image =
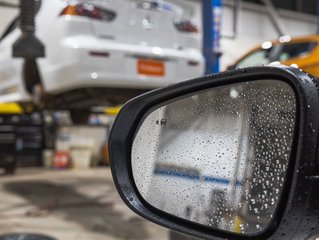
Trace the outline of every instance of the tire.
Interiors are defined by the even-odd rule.
[[[91,113],[90,110],[86,109],[72,109],[74,110],[70,110],[70,116],[73,123],[74,124],[76,125],[85,124],[83,125],[88,124],[88,118]]]

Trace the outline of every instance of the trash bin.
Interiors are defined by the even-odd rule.
[[[90,168],[93,154],[92,149],[88,148],[71,148],[71,154],[72,164],[74,169],[86,169]]]

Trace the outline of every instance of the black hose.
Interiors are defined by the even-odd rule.
[[[20,25],[22,32],[29,33],[34,33],[35,31],[35,19],[34,21],[35,15],[35,1],[33,0],[20,0],[21,13],[20,16]]]
[[[36,29],[35,24],[36,4],[36,0],[20,0],[20,26],[22,33],[18,40],[14,43],[13,48],[13,57],[21,57],[25,59],[31,60],[35,60],[37,58],[45,56],[44,46],[40,40],[35,36],[35,31]]]

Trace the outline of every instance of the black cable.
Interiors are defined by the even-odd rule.
[[[35,4],[34,0],[20,0],[21,11],[20,18],[20,26],[22,31],[26,33],[34,33],[35,31],[35,19],[34,21],[35,15]]]

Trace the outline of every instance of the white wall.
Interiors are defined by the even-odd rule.
[[[231,35],[233,27],[233,0],[223,0],[222,36],[221,45],[223,54],[221,60],[221,67],[223,71],[228,66],[232,64],[240,57],[249,50],[267,40],[273,40],[279,37],[266,11],[264,6],[244,2],[240,5],[242,6],[238,25],[238,35],[234,40],[227,37]],[[290,11],[284,10],[278,10],[281,20],[291,36],[300,36],[304,35],[315,34],[317,29],[317,18],[314,16]],[[187,2],[192,4],[195,10],[195,15],[196,21],[201,21],[201,0],[187,0]],[[186,0],[170,0],[168,1],[179,3]]]
[[[222,69],[231,64],[243,54],[253,47],[267,40],[272,40],[278,38],[278,35],[267,14],[263,6],[249,3],[242,3],[242,8],[239,19],[238,35],[236,39],[232,39],[225,37],[223,37],[221,42],[223,55],[221,60]],[[293,12],[280,10],[279,12],[282,21],[291,36],[297,36],[315,34],[317,27],[317,18],[314,16]],[[228,0],[224,0],[223,15],[222,35],[226,36],[231,34],[233,25],[232,24],[233,18],[232,5],[233,1]]]
[[[100,126],[68,126],[64,127],[60,127],[57,132],[59,136],[56,141],[56,150],[61,151],[68,151],[74,148],[87,148],[92,149],[94,157],[97,158],[101,155],[101,149],[102,145],[106,143],[107,137],[107,133],[108,131],[106,127]],[[67,138],[68,140],[63,139]]]
[[[0,36],[1,36],[3,32],[10,22],[17,16],[18,12],[18,10],[14,8],[12,8],[0,7]],[[14,2],[13,0],[12,2]]]

